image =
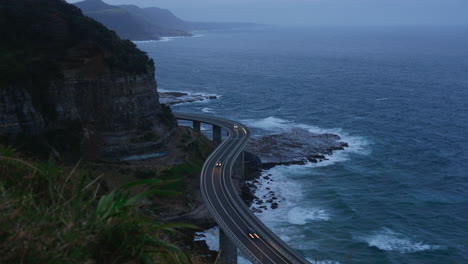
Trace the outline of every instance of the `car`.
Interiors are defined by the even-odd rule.
[[[250,227],[248,227],[248,236],[252,239],[259,239],[260,237],[254,229]]]
[[[234,125],[233,128],[235,129],[239,128],[238,125]]]
[[[215,165],[217,167],[221,167],[222,166],[222,162],[221,161],[217,161]]]

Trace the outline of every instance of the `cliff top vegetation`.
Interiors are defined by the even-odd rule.
[[[2,34],[2,40],[0,44],[0,87],[21,82],[37,84],[50,81],[50,79],[60,77],[61,71],[64,67],[73,67],[78,65],[81,58],[77,58],[76,53],[82,57],[88,53],[95,53],[102,54],[108,66],[113,70],[135,73],[145,72],[149,68],[154,69],[154,63],[145,53],[141,51],[130,41],[120,39],[117,35],[98,22],[83,15],[80,9],[61,0],[9,0],[0,4],[0,26]]]

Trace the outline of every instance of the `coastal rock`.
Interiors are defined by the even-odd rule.
[[[317,162],[320,160],[326,160],[325,155],[330,155],[336,150],[342,150],[349,144],[340,141],[340,136],[327,133],[321,134],[313,133],[305,129],[299,128],[292,128],[289,132],[252,138],[247,146],[246,150],[253,153],[261,159],[263,169],[269,169],[277,165],[303,165],[307,162]]]
[[[244,172],[245,180],[246,180],[250,181],[254,179],[258,179],[261,175],[262,169],[262,164],[260,159],[258,156],[251,153],[245,150],[244,155]]]
[[[201,101],[217,99],[218,97],[215,95],[204,94],[198,93],[173,92],[172,92],[159,92],[159,100],[161,104],[171,105],[183,103],[188,103]]]

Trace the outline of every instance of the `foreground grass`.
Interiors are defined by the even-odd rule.
[[[175,232],[175,228],[192,228],[192,226],[183,224],[165,224],[157,222],[152,218],[143,214],[139,208],[141,199],[149,195],[167,195],[172,193],[165,188],[167,181],[155,180],[147,180],[125,186],[120,189],[107,193],[103,193],[100,182],[100,177],[91,177],[79,171],[77,165],[73,168],[68,168],[58,165],[52,160],[37,162],[27,161],[13,150],[0,145],[0,263],[144,263],[189,263],[190,259],[177,247],[167,242],[166,238]],[[129,190],[133,186],[143,184],[150,187],[136,196],[131,196]]]

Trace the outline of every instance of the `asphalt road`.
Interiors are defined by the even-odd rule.
[[[201,175],[201,190],[205,203],[218,224],[235,245],[243,251],[253,263],[310,263],[304,258],[288,246],[259,220],[249,209],[242,200],[237,192],[232,180],[232,169],[236,159],[243,150],[250,137],[250,132],[247,127],[237,122],[221,118],[198,114],[178,113],[174,113],[175,117],[180,120],[199,121],[203,123],[216,125],[221,127],[228,131],[228,136],[211,154],[207,159],[204,164]],[[249,228],[255,230],[260,237],[259,239],[251,239],[248,235]],[[219,168],[215,165],[219,161],[223,164]],[[234,128],[235,124],[239,128]]]

